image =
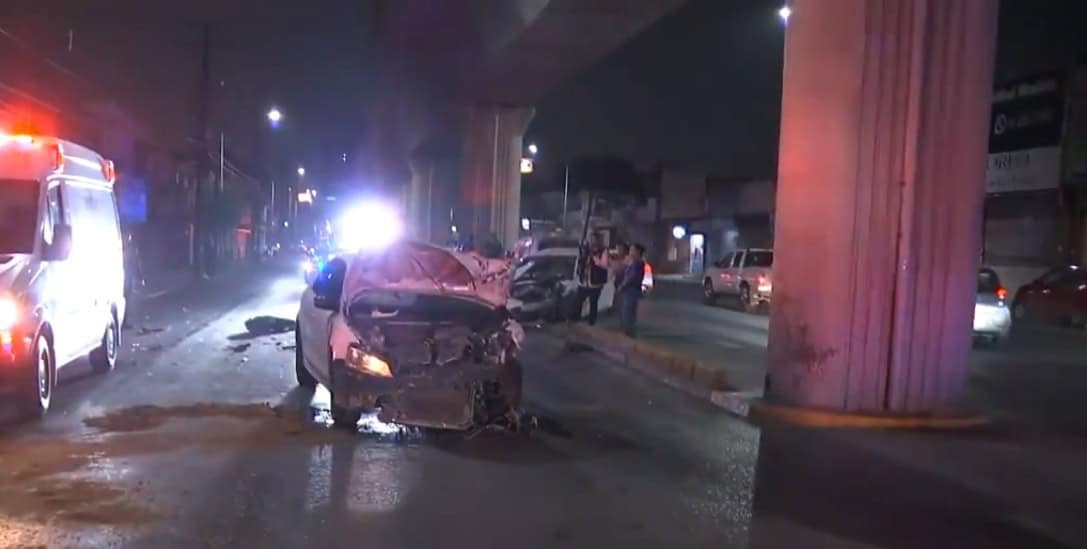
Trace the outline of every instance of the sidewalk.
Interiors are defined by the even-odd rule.
[[[1045,431],[1087,436],[1087,406],[1083,406],[1083,396],[1087,394],[1087,336],[1079,332],[1050,328],[1018,326],[1009,339],[996,348],[976,347],[970,355],[969,402],[985,416],[998,422],[1036,431]],[[639,347],[622,350],[628,357],[647,350],[651,353],[644,362],[656,362],[662,364],[652,375],[663,380],[677,369],[672,366],[682,357],[691,371],[706,370],[700,377],[718,375],[730,389],[724,394],[711,394],[711,400],[737,413],[747,410],[741,403],[762,396],[768,357],[767,340],[769,319],[766,315],[745,313],[724,303],[713,306],[702,305],[699,286],[684,283],[666,282],[640,304],[638,317]],[[597,327],[615,333],[619,332],[617,315],[603,317]],[[622,347],[622,342],[605,337],[598,346],[593,344],[591,334],[583,334],[583,342],[599,349],[603,346]],[[656,360],[663,353],[663,360]]]
[[[766,363],[766,345],[767,317],[719,308],[710,308],[656,296],[640,302],[638,316],[638,340],[656,346],[687,356],[707,366],[724,369],[727,383],[732,390],[754,397],[762,396]],[[620,331],[618,313],[601,317],[598,326],[616,332]]]

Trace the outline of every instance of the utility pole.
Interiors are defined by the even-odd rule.
[[[210,70],[210,24],[204,23],[201,29],[201,71],[198,94],[198,114],[197,127],[198,133],[195,146],[197,176],[196,187],[195,207],[192,230],[196,253],[195,269],[197,275],[205,274],[208,264],[207,245],[206,241],[209,234],[208,228],[205,223],[207,199],[207,177],[211,171],[208,156],[207,140],[210,102],[209,94]]]
[[[569,182],[569,163],[566,163],[564,167],[564,187],[562,211],[562,217],[559,224],[564,228],[566,219],[568,202]]]

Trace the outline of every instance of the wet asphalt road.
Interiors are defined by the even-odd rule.
[[[527,410],[541,417],[546,428],[527,436],[485,432],[476,438],[428,433],[397,438],[347,432],[322,426],[328,393],[299,390],[293,381],[293,332],[252,337],[244,331],[244,320],[259,314],[293,318],[302,282],[285,268],[240,273],[137,304],[133,325],[125,334],[126,353],[115,373],[91,376],[85,364],[66,369],[49,418],[34,424],[8,424],[0,434],[0,547],[189,547],[456,548],[525,547],[1077,547],[1087,533],[1081,519],[1087,492],[1080,465],[1087,456],[1084,439],[1019,438],[985,433],[968,437],[840,431],[832,433],[757,427],[589,353],[568,353],[545,332],[531,332],[524,353]]]
[[[1087,392],[1087,333],[1077,330],[1032,324],[1014,326],[1009,338],[995,347],[979,344],[975,346],[970,359],[970,394],[973,404],[990,417],[1034,428],[1054,429],[1087,436],[1087,408],[1081,404]],[[741,312],[738,303],[722,298],[713,306],[703,305],[700,285],[673,281],[659,281],[651,299],[643,304],[641,316],[645,338],[656,338],[662,345],[675,346],[710,363],[727,360],[730,383],[738,390],[761,393],[767,360],[768,316],[765,311],[756,314]]]
[[[79,363],[66,369],[50,415],[41,423],[8,426],[0,455],[28,454],[10,462],[21,480],[0,491],[33,494],[23,505],[0,502],[0,514],[23,516],[0,526],[0,542],[46,540],[52,546],[193,547],[578,547],[743,546],[747,536],[758,435],[756,428],[587,353],[565,354],[560,342],[541,332],[531,333],[524,354],[527,410],[542,417],[545,428],[529,436],[486,432],[468,441],[459,436],[427,434],[395,438],[350,433],[313,424],[307,418],[327,407],[327,391],[308,392],[295,387],[293,368],[293,333],[248,337],[243,321],[260,314],[294,318],[302,285],[299,275],[281,270],[237,276],[237,283],[209,282],[138,305],[131,328],[125,332],[125,354],[114,373],[94,377]],[[34,455],[33,444],[60,446],[57,452],[82,457],[60,463]],[[41,484],[51,491],[71,491],[72,497],[38,497]],[[87,479],[58,486],[50,484],[55,477]],[[283,408],[276,411],[244,404],[262,402]],[[99,417],[93,428],[84,420]]]

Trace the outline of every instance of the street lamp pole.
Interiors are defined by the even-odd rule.
[[[563,200],[562,217],[561,222],[564,227],[567,213],[568,200],[569,182],[569,165],[568,163],[564,165],[564,187]]]
[[[225,152],[225,132],[220,131],[219,177],[219,191],[220,195],[224,193],[224,168],[225,160],[224,156]]]

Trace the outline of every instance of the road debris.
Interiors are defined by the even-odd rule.
[[[247,331],[252,334],[257,335],[269,335],[289,332],[295,330],[295,322],[292,320],[278,317],[268,316],[258,316],[246,320],[245,325]]]

